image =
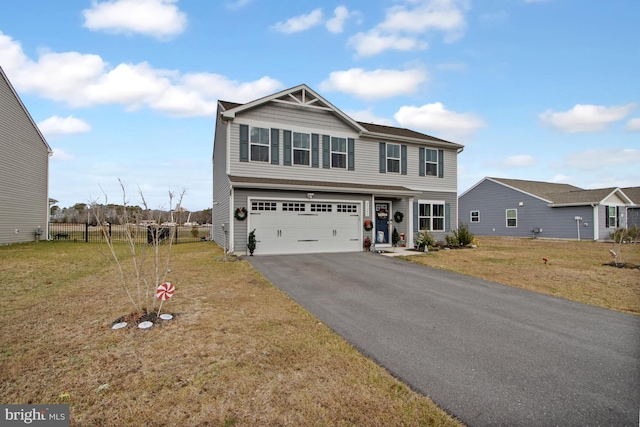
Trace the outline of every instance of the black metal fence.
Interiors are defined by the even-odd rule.
[[[211,226],[171,226],[126,224],[122,225],[108,224],[101,225],[85,223],[55,223],[51,222],[49,228],[49,240],[55,240],[81,242],[104,242],[106,238],[113,242],[128,242],[128,234],[136,244],[143,244],[152,243],[155,237],[162,242],[167,241],[171,236],[173,239],[172,243],[176,244],[209,240]]]

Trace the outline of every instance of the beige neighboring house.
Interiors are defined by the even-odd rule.
[[[0,68],[0,245],[44,240],[48,237],[49,211],[48,182],[49,161],[52,151],[1,67]]]

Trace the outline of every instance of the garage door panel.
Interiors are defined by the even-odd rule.
[[[256,229],[257,246],[255,254],[274,254],[355,251],[361,250],[360,211],[360,204],[352,203],[325,201],[310,202],[306,201],[294,202],[263,201],[254,203],[262,208],[266,206],[269,210],[256,211],[252,209],[250,213],[250,229]]]

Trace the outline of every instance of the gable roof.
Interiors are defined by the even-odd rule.
[[[402,140],[412,140],[416,142],[428,142],[443,146],[452,147],[461,151],[465,146],[408,129],[356,121],[344,113],[304,84],[302,84],[244,104],[220,100],[219,103],[223,109],[222,117],[228,119],[234,119],[236,114],[265,104],[269,102],[274,102],[319,109],[331,112],[350,126],[360,134],[374,138],[383,136],[387,138]]]
[[[624,200],[628,203],[632,203],[632,199],[624,192],[620,188],[614,187],[598,189],[583,189],[569,184],[555,183],[501,178],[487,177],[472,187],[460,196],[461,197],[482,182],[488,180],[500,184],[545,201],[551,205],[556,207],[563,206],[577,206],[595,204],[600,204],[614,194]],[[640,187],[630,187],[639,189]]]
[[[621,189],[624,193],[624,194],[630,198],[634,205],[640,206],[640,187],[626,187]]]
[[[0,67],[0,76],[6,83],[8,87],[19,104],[36,131],[40,139],[50,154],[53,152],[51,148],[37,126],[29,112],[26,108],[22,101],[9,80],[1,66]]]

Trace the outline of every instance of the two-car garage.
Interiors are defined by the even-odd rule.
[[[362,231],[361,222],[362,203],[351,201],[300,199],[283,200],[253,199],[249,201],[248,224],[248,231],[254,230],[257,242],[255,254],[317,253],[322,252],[342,252],[359,251],[362,247]]]

